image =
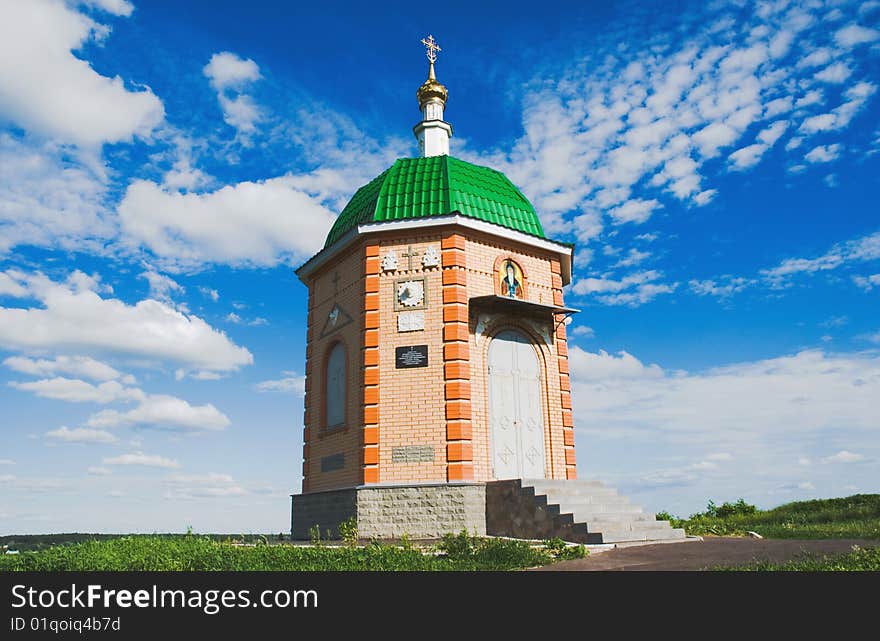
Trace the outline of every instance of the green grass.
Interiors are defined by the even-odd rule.
[[[813,572],[822,571],[880,571],[880,548],[863,549],[856,547],[851,553],[835,556],[806,556],[800,559],[780,564],[775,564],[767,562],[760,562],[737,568],[713,568],[720,570],[751,571],[809,571]]]
[[[548,564],[557,559],[572,558],[586,554],[585,548],[561,548],[550,540],[545,547],[536,548],[523,541],[472,537],[464,533],[456,536],[450,535],[436,548],[425,553],[410,545],[399,546],[372,544],[362,547],[301,546],[259,544],[246,548],[200,536],[144,536],[88,541],[0,557],[0,571],[360,571],[435,571],[512,570]]]
[[[786,538],[809,539],[836,538],[880,539],[880,494],[856,495],[844,498],[805,501],[790,503],[768,510],[755,510],[742,500],[733,504],[727,503],[717,508],[711,501],[706,512],[695,514],[687,519],[678,519],[664,512],[657,516],[670,519],[674,527],[683,527],[690,535],[709,535],[742,536],[751,530],[767,538]]]

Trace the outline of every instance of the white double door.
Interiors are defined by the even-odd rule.
[[[489,414],[492,440],[493,474],[495,479],[522,478],[545,478],[545,468],[543,410],[542,412],[540,366],[534,347],[526,336],[517,331],[505,330],[495,336],[489,347]]]

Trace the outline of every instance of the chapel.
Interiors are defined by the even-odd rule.
[[[685,536],[597,481],[578,481],[565,319],[578,311],[565,305],[564,289],[572,280],[573,245],[546,237],[534,206],[502,172],[450,156],[451,125],[443,118],[450,93],[435,75],[437,44],[431,36],[424,40],[429,60],[428,77],[416,92],[421,118],[413,128],[420,155],[399,160],[371,181],[356,190],[330,230],[323,248],[295,272],[309,290],[301,493],[292,497],[292,537],[306,539],[314,528],[336,534],[341,523],[354,518],[362,538],[431,538],[466,529],[472,533],[596,542],[677,538]]]

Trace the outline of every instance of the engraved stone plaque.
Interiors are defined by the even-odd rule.
[[[403,368],[428,367],[428,345],[416,345],[395,348],[395,364],[396,368]]]
[[[435,457],[435,448],[430,445],[411,445],[411,446],[392,447],[392,462],[399,463],[408,463],[433,462]]]
[[[401,312],[398,316],[398,331],[401,332],[417,331],[425,329],[425,320],[423,311],[410,311],[408,312]]]

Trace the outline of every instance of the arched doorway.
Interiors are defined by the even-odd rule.
[[[521,478],[545,478],[544,425],[541,398],[541,370],[534,346],[525,334],[512,330],[505,330],[495,336],[489,347],[489,418],[492,442],[493,472],[494,479]]]

